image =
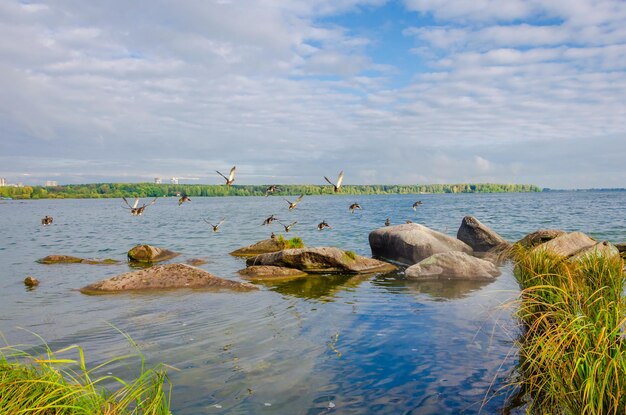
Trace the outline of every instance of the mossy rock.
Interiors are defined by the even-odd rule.
[[[129,250],[127,255],[129,260],[134,262],[143,263],[147,263],[160,262],[168,260],[180,255],[179,253],[175,252],[162,248],[155,247],[150,245],[137,245]]]
[[[94,259],[86,259],[78,257],[63,255],[50,255],[40,259],[36,262],[43,264],[66,264],[77,263],[97,265],[110,265],[117,264],[121,261],[114,260],[109,258],[100,260]]]
[[[276,281],[289,280],[309,276],[306,272],[293,268],[263,265],[253,266],[240,270],[239,273],[243,278],[254,281],[256,280],[269,281]]]
[[[238,249],[230,253],[231,255],[241,257],[252,257],[260,254],[278,252],[287,249],[303,248],[304,245],[301,239],[297,237],[288,240],[281,236],[275,238],[263,240],[249,246]]]

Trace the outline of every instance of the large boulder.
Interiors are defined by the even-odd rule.
[[[510,244],[494,231],[474,217],[472,216],[465,216],[457,233],[457,238],[472,247],[474,252],[486,252],[498,246],[507,246]]]
[[[260,241],[252,245],[238,249],[230,253],[230,254],[234,256],[245,257],[249,257],[258,255],[266,253],[277,252],[283,250],[284,248],[283,244],[279,243],[278,238],[273,238]]]
[[[549,241],[535,247],[533,250],[545,250],[547,251],[563,257],[569,257],[587,248],[590,248],[596,245],[596,241],[585,234],[581,232],[573,232],[561,235]]]
[[[433,255],[406,269],[405,274],[408,279],[423,280],[443,279],[458,280],[472,280],[476,281],[485,280],[493,280],[500,274],[500,270],[491,262],[471,256],[463,252],[453,251]]]
[[[127,255],[129,260],[134,262],[147,263],[160,262],[168,260],[181,254],[165,249],[156,247],[149,245],[137,245],[129,250]]]
[[[310,273],[364,273],[387,272],[397,269],[394,265],[378,260],[357,255],[350,251],[344,251],[338,248],[330,247],[318,247],[313,248],[289,249],[274,253],[262,254],[247,260],[247,266],[260,265],[268,265],[279,266],[298,269]]]
[[[542,244],[551,240],[557,237],[565,234],[566,232],[560,230],[552,229],[543,229],[534,232],[527,235],[523,238],[516,242],[516,245],[520,245],[524,248],[529,249],[533,248],[538,245]]]
[[[588,256],[600,256],[605,257],[618,256],[620,253],[616,246],[607,241],[603,241],[591,246],[578,251],[572,256],[571,260],[583,259]]]
[[[615,246],[618,250],[620,254],[622,257],[626,257],[626,242],[624,243],[619,243],[615,244]]]
[[[465,243],[457,239],[419,224],[413,223],[385,227],[372,231],[369,235],[369,241],[373,256],[377,256],[409,265],[414,264],[437,253],[456,251],[464,252],[471,255],[473,251],[471,247]]]
[[[285,280],[297,278],[306,277],[308,274],[300,270],[293,268],[282,267],[266,265],[254,265],[239,271],[239,273],[243,278],[251,280],[268,280],[272,281],[281,280]]]
[[[80,291],[86,294],[91,294],[143,290],[186,288],[201,288],[224,289],[238,291],[244,291],[257,290],[258,288],[252,284],[223,279],[215,276],[201,269],[185,264],[166,264],[129,272],[83,287]]]
[[[39,263],[44,264],[59,264],[80,263],[85,264],[104,265],[108,265],[117,264],[121,261],[114,260],[109,258],[100,260],[94,259],[88,259],[77,257],[65,255],[49,255],[36,261]]]

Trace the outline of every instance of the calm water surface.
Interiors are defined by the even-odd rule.
[[[491,284],[414,283],[403,280],[402,272],[372,276],[322,276],[287,283],[263,285],[259,292],[237,293],[191,291],[95,296],[83,295],[74,289],[130,270],[126,263],[110,266],[37,264],[35,260],[51,253],[123,260],[128,249],[141,242],[182,252],[176,262],[199,257],[209,262],[201,267],[221,277],[237,280],[245,261],[228,255],[230,251],[268,237],[271,231],[281,233],[281,225],[259,226],[272,213],[288,222],[298,221],[289,235],[300,236],[308,246],[336,246],[369,256],[368,232],[381,226],[387,217],[396,225],[409,219],[454,236],[463,216],[471,213],[511,242],[540,227],[583,231],[594,237],[617,242],[626,240],[626,192],[568,192],[531,194],[400,195],[388,196],[306,196],[298,208],[289,213],[282,197],[199,198],[179,207],[175,198],[162,198],[141,217],[132,217],[119,200],[53,200],[0,202],[0,330],[10,344],[40,344],[29,330],[43,337],[55,349],[77,343],[85,348],[90,365],[133,350],[111,324],[133,337],[151,365],[162,361],[179,369],[170,373],[173,385],[173,414],[408,414],[497,413],[505,401],[503,386],[515,365],[515,322],[506,303],[519,293],[508,264],[499,279]],[[129,375],[133,364],[121,363],[105,369],[115,375]],[[42,285],[28,292],[21,282],[27,274],[37,277]],[[201,218],[216,222],[225,217],[220,233],[213,233]],[[39,220],[47,214],[54,217],[54,225],[42,228]],[[364,210],[350,215],[348,205],[358,200]],[[320,232],[315,225],[324,219],[334,228]],[[410,207],[417,198],[424,203],[415,213]]]

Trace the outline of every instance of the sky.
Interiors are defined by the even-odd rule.
[[[215,173],[237,165],[236,184],[325,184],[323,177],[345,172],[344,184],[523,183],[555,188],[626,187],[626,2],[619,0],[189,0],[28,1],[0,0],[0,176],[13,183],[40,184],[47,180],[69,183],[152,181],[156,177],[178,177],[181,183],[221,184],[224,180]]]

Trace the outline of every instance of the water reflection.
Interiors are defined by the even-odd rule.
[[[372,278],[372,274],[366,275],[318,274],[313,274],[308,276],[291,280],[278,282],[262,281],[254,281],[263,285],[272,291],[285,295],[308,299],[316,299],[325,302],[329,302],[333,301],[337,294],[343,290],[356,287],[361,283]]]
[[[472,293],[490,285],[493,281],[436,280],[418,281],[404,279],[400,275],[396,278],[385,277],[373,280],[373,283],[382,287],[393,288],[390,292],[395,292],[407,290],[410,292],[418,294],[426,294],[434,299],[447,300],[461,299]]]

